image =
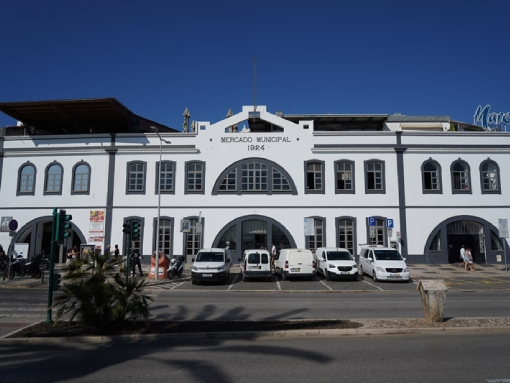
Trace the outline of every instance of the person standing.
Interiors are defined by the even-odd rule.
[[[135,249],[132,253],[132,269],[131,276],[136,276],[136,266],[138,266],[140,276],[143,276],[141,265],[141,261],[140,258],[144,258],[137,252],[139,251]]]
[[[117,244],[116,244],[114,248],[114,257],[116,260],[120,260],[120,251]]]
[[[275,243],[271,243],[271,266],[275,265],[274,264],[275,259],[276,255],[276,248],[274,244]]]
[[[467,248],[466,251],[467,260],[468,264],[468,269],[469,267],[470,271],[475,271],[474,266],[473,258],[471,250],[471,248]]]

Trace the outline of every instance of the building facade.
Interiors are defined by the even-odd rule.
[[[27,243],[31,255],[50,248],[52,212],[55,207],[72,214],[73,236],[62,248],[83,244],[104,247],[118,244],[123,255],[127,250],[127,239],[122,230],[125,222],[136,220],[141,224],[141,237],[132,246],[148,256],[158,247],[170,256],[185,255],[188,262],[202,247],[224,247],[229,241],[235,263],[244,249],[271,245],[314,249],[325,246],[345,247],[358,256],[360,245],[369,243],[397,247],[409,263],[451,263],[460,261],[459,250],[462,245],[472,248],[476,262],[504,263],[506,241],[499,238],[498,219],[507,218],[510,212],[510,133],[488,132],[468,124],[455,124],[448,116],[352,115],[286,115],[280,112],[270,113],[265,106],[249,106],[219,122],[194,122],[181,133],[144,119],[138,129],[88,128],[85,121],[68,123],[74,130],[63,125],[54,131],[48,128],[42,135],[32,111],[32,122],[21,113],[0,105],[0,110],[23,122],[21,126],[3,129],[0,139],[0,215],[18,220],[19,228],[11,239],[6,231],[0,232],[0,243]]]

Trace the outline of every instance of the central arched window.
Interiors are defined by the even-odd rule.
[[[289,174],[280,166],[273,162],[262,158],[251,158],[239,161],[226,168],[216,180],[212,194],[214,195],[221,194],[250,194],[254,193],[263,194],[297,194],[295,185]]]
[[[45,185],[44,194],[62,194],[62,186],[63,168],[59,163],[55,162],[47,166],[46,170]]]
[[[466,162],[459,159],[459,160],[452,163],[451,167],[452,189],[452,193],[455,194],[465,193],[470,194],[471,192],[470,171],[469,166]]]
[[[82,161],[76,164],[73,169],[72,192],[72,194],[85,194],[89,193],[90,187],[90,167],[87,163]]]

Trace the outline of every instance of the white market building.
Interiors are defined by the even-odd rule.
[[[357,256],[361,244],[371,243],[397,247],[410,263],[438,263],[459,262],[459,249],[462,244],[473,249],[475,262],[504,263],[502,242],[499,237],[498,219],[510,216],[510,134],[505,132],[487,132],[475,125],[456,123],[447,116],[357,115],[289,115],[269,112],[265,106],[244,106],[241,111],[219,122],[193,122],[185,132],[177,131],[134,114],[114,99],[79,100],[0,103],[0,110],[23,123],[0,130],[0,213],[4,222],[13,217],[20,224],[12,243],[28,243],[31,256],[50,248],[52,208],[64,209],[73,216],[73,237],[63,247],[85,244],[103,247],[118,244],[123,255],[127,247],[122,225],[129,220],[140,221],[142,238],[133,245],[147,256],[160,246],[169,256],[186,255],[188,263],[201,247],[224,247],[229,240],[235,262],[244,249],[271,245],[314,249],[323,246],[346,247]],[[0,242],[6,249],[11,240],[3,224]],[[158,211],[161,242],[157,247]],[[161,158],[161,192],[157,188]]]

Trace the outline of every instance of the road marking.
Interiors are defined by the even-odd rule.
[[[331,291],[333,291],[333,289],[328,285],[321,280],[318,281],[325,286]]]
[[[279,281],[277,277],[276,278],[276,282],[278,290],[281,291],[281,286]]]
[[[364,279],[363,282],[368,284],[369,285],[374,287],[382,291],[384,291],[383,289],[366,281]]]
[[[186,282],[187,281],[183,281],[181,282],[174,282],[156,285],[152,285],[147,287],[148,290],[154,290],[152,289],[161,290],[172,290],[180,286]]]
[[[229,285],[228,290],[231,290],[234,285],[238,279],[240,274],[237,274],[234,280],[230,286]]]

